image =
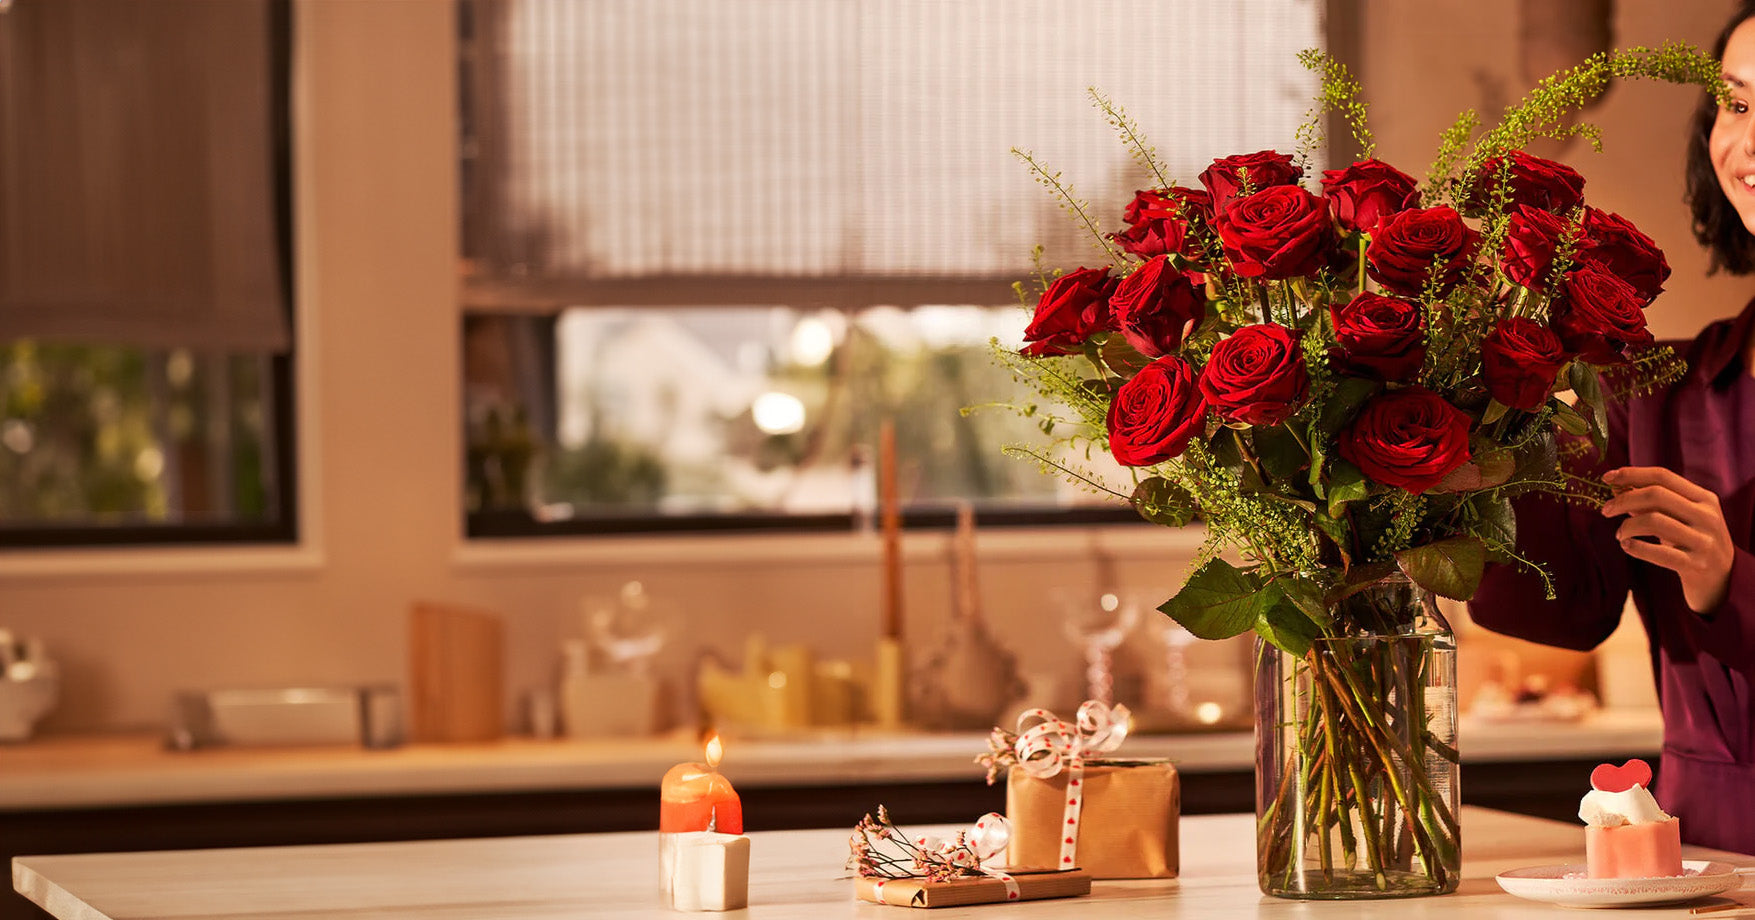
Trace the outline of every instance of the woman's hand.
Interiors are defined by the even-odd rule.
[[[1618,493],[1600,508],[1604,516],[1629,515],[1616,532],[1622,549],[1633,557],[1676,571],[1680,578],[1686,602],[1697,613],[1709,612],[1724,602],[1735,552],[1717,495],[1664,467],[1626,467],[1609,471],[1603,478]]]

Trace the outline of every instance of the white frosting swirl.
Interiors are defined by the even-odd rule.
[[[1578,814],[1579,818],[1588,825],[1599,827],[1616,827],[1622,825],[1656,823],[1670,820],[1671,816],[1662,811],[1648,790],[1641,786],[1634,786],[1622,792],[1607,792],[1593,789],[1582,798]]]

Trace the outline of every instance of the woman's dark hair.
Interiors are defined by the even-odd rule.
[[[1693,231],[1697,239],[1710,252],[1709,274],[1722,270],[1740,276],[1755,271],[1755,235],[1748,230],[1720,187],[1709,149],[1711,132],[1718,116],[1718,105],[1714,94],[1704,94],[1694,116],[1686,157],[1686,201],[1691,211]],[[1755,0],[1742,0],[1714,43],[1711,56],[1721,61],[1730,36],[1735,29],[1755,16]]]

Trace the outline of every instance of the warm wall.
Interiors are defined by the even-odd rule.
[[[863,656],[877,630],[878,545],[871,537],[629,540],[472,546],[460,539],[452,5],[395,0],[297,3],[301,74],[299,184],[303,471],[308,541],[298,550],[16,553],[0,559],[0,625],[45,639],[66,666],[65,699],[43,730],[69,732],[161,725],[177,688],[306,683],[403,682],[406,608],[418,597],[494,608],[507,618],[511,710],[520,692],[548,680],[558,639],[574,632],[577,599],[637,576],[681,614],[687,632],[671,655],[673,668],[709,648],[735,658],[749,629],[810,641],[826,656]],[[1384,157],[1422,170],[1438,132],[1462,105],[1496,105],[1522,88],[1508,50],[1516,28],[1509,0],[1368,4],[1363,67]],[[1598,114],[1609,136],[1607,154],[1572,157],[1589,176],[1592,201],[1633,218],[1668,248],[1677,274],[1653,318],[1660,333],[1687,334],[1741,302],[1741,282],[1704,282],[1678,201],[1677,166],[1688,93],[1665,86],[1616,88]],[[992,618],[1030,670],[1077,671],[1046,598],[1054,585],[1092,581],[1096,546],[1115,554],[1124,586],[1173,585],[1183,572],[1189,540],[1160,530],[1119,529],[982,536],[984,600]],[[943,535],[910,536],[909,634],[930,638],[949,596]],[[1692,4],[1623,0],[1621,42],[1710,38],[1718,19]]]
[[[1465,108],[1474,108],[1490,126],[1505,107],[1522,99],[1532,81],[1519,72],[1519,0],[1424,0],[1418,3],[1362,2],[1362,76],[1370,106],[1370,119],[1379,144],[1378,156],[1422,177],[1431,160],[1440,134]],[[1586,202],[1629,218],[1662,246],[1675,273],[1648,316],[1659,338],[1691,338],[1706,322],[1735,313],[1755,290],[1755,283],[1726,276],[1707,279],[1705,258],[1693,240],[1682,196],[1682,168],[1688,122],[1698,91],[1662,83],[1637,82],[1614,86],[1585,117],[1603,128],[1603,152],[1593,153],[1584,139],[1540,148],[1534,152],[1566,160],[1586,177]],[[1686,41],[1708,49],[1733,5],[1722,0],[1616,0],[1614,38],[1617,47],[1656,46],[1667,40]]]

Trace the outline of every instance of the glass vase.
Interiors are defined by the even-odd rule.
[[[1339,638],[1318,639],[1309,653],[1296,657],[1258,640],[1256,684],[1257,863],[1260,888],[1268,895],[1298,899],[1377,899],[1443,894],[1456,890],[1460,873],[1459,801],[1454,638],[1438,614],[1434,597],[1405,582],[1377,585],[1341,602],[1334,621],[1354,627]]]

